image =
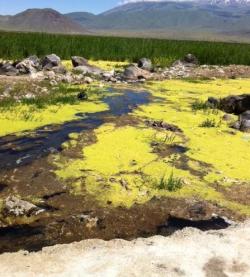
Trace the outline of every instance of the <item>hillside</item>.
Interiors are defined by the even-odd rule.
[[[50,9],[30,9],[25,11],[14,16],[7,16],[9,17],[4,16],[0,17],[0,28],[3,29],[19,31],[46,32],[53,33],[86,33],[87,31],[81,25],[67,17],[54,10]]]
[[[221,36],[225,35],[228,36],[233,35],[238,36],[249,37],[250,25],[250,7],[247,3],[243,4],[235,4],[217,0],[217,4],[211,2],[141,2],[122,5],[98,15],[92,15],[84,13],[72,13],[67,16],[90,29],[117,32],[142,32],[151,34],[161,33],[161,36],[171,32],[178,36],[183,37],[183,32],[194,38],[198,34],[204,35],[209,34]]]

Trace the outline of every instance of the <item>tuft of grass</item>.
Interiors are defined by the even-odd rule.
[[[210,104],[206,101],[196,100],[197,101],[193,102],[191,106],[193,112],[194,111],[203,110],[205,111],[212,108]]]
[[[157,188],[161,190],[167,190],[171,192],[177,191],[178,190],[182,188],[183,184],[182,180],[183,179],[174,177],[174,174],[173,171],[167,179],[164,174],[163,176],[162,176],[158,184],[157,183]]]
[[[200,124],[200,127],[207,128],[211,128],[218,127],[218,125],[214,119],[208,119],[208,118]]]

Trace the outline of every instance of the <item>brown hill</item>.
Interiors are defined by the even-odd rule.
[[[42,32],[57,33],[70,33],[74,34],[79,33],[88,33],[88,31],[83,27],[69,18],[52,9],[29,9],[16,15],[8,17],[8,20],[4,20],[0,21],[0,29],[20,31]]]

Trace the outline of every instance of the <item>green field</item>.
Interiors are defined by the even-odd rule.
[[[68,59],[73,55],[80,55],[90,59],[96,60],[135,61],[139,58],[144,57],[148,57],[152,59],[155,64],[162,65],[168,65],[175,60],[180,58],[189,53],[195,54],[199,59],[202,64],[217,64],[221,65],[236,64],[250,65],[250,44],[244,44],[216,42],[181,41],[153,39],[133,38],[104,37],[72,35],[62,35],[35,33],[26,33],[0,32],[0,58],[5,59],[20,59],[28,56],[34,54],[41,56],[54,52],[63,59]]]

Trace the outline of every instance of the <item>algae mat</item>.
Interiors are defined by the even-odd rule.
[[[235,131],[229,127],[229,123],[222,120],[224,112],[213,109],[195,109],[195,104],[205,102],[210,96],[219,98],[232,94],[240,94],[249,92],[250,86],[250,80],[237,80],[197,81],[188,80],[184,81],[168,81],[149,84],[146,89],[152,92],[154,99],[149,105],[141,106],[129,116],[138,118],[138,122],[136,126],[127,121],[124,125],[118,126],[114,123],[108,123],[95,130],[96,142],[83,148],[81,159],[61,159],[60,154],[56,159],[57,169],[56,174],[63,180],[71,184],[73,193],[80,194],[82,189],[93,195],[103,206],[110,202],[115,206],[123,206],[130,207],[135,203],[144,203],[154,196],[195,197],[214,202],[222,206],[239,212],[246,215],[250,215],[250,205],[241,199],[249,191],[250,167],[250,135]],[[162,121],[179,127],[183,132],[173,132],[160,128],[151,127],[146,124],[148,120]],[[174,182],[177,178],[182,184],[180,189],[165,188],[163,182],[168,183],[170,176]],[[230,198],[230,190],[238,190],[239,194],[238,201]],[[213,122],[212,126],[203,126],[203,122]]]
[[[202,220],[207,220],[215,213],[235,220],[249,217],[250,213],[250,151],[250,135],[233,130],[229,126],[231,122],[224,121],[222,111],[205,106],[208,97],[223,97],[228,95],[248,93],[250,89],[250,80],[173,80],[149,83],[138,87],[114,88],[113,92],[103,89],[105,92],[90,90],[89,100],[82,102],[73,101],[64,105],[61,102],[62,92],[59,96],[59,104],[53,101],[43,107],[33,109],[33,103],[18,102],[11,108],[0,110],[0,119],[2,123],[0,144],[2,161],[0,173],[0,205],[1,209],[0,226],[0,252],[22,249],[37,250],[44,246],[70,242],[90,238],[100,238],[104,239],[123,238],[128,239],[162,233],[169,217]],[[4,200],[10,195],[15,195],[44,209],[43,213],[26,217],[15,217],[7,215],[4,210]],[[79,87],[67,87],[63,93],[70,93],[70,97],[75,97]],[[7,166],[9,158],[15,161]],[[19,158],[24,152],[26,159]],[[16,123],[11,124],[14,118]],[[232,116],[231,121],[236,119]]]

